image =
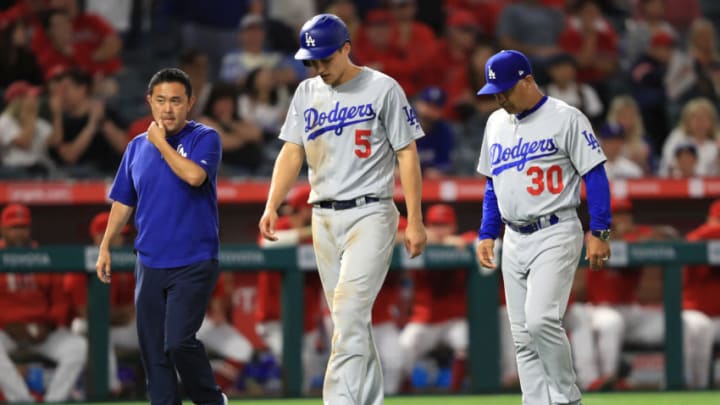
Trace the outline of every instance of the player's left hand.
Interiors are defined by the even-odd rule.
[[[424,250],[427,240],[426,232],[423,224],[419,221],[413,221],[408,223],[408,225],[405,231],[405,247],[411,258],[419,256]]]
[[[155,121],[153,121],[148,128],[147,133],[147,137],[148,141],[152,143],[155,147],[159,146],[161,142],[167,142],[166,137],[166,130],[162,123]]]
[[[262,235],[266,240],[273,241],[277,241],[278,237],[275,235],[276,225],[278,219],[278,215],[276,211],[272,210],[265,210],[261,218],[258,226],[260,231]]]
[[[608,241],[603,241],[596,237],[589,235],[586,240],[586,254],[585,259],[589,261],[591,269],[596,270],[605,266],[606,262],[610,257],[610,247]]]

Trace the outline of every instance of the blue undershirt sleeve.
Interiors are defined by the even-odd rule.
[[[502,221],[497,202],[497,199],[494,190],[493,182],[491,178],[487,178],[486,187],[483,202],[483,211],[481,225],[478,233],[478,237],[480,240],[487,239],[495,239],[499,236],[502,224]]]
[[[590,215],[590,230],[601,230],[610,229],[611,223],[610,198],[610,192],[608,178],[602,163],[597,165],[583,176],[586,187],[587,202]]]

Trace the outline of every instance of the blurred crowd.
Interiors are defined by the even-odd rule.
[[[88,349],[88,315],[87,279],[95,274],[73,273],[0,273],[0,397],[10,402],[85,400],[86,396]],[[376,348],[381,359],[386,393],[468,392],[469,374],[466,364],[470,342],[467,312],[467,269],[415,269],[390,271],[373,307],[372,322]],[[572,346],[579,385],[584,391],[660,388],[663,383],[662,362],[651,367],[633,355],[634,351],[661,352],[665,341],[661,267],[637,265],[631,268],[615,268],[610,264],[597,271],[579,268],[564,323]],[[212,356],[212,366],[222,390],[232,396],[282,395],[283,387],[282,273],[274,271],[222,273],[197,336]],[[720,360],[720,273],[716,267],[695,265],[684,267],[682,312],[685,385],[687,389],[702,389],[720,385],[720,377],[712,372]],[[114,272],[110,292],[109,388],[115,398],[144,398],[144,386],[133,303],[134,280],[132,273]],[[318,274],[312,270],[304,275],[302,340],[292,343],[300,346],[303,374],[302,388],[305,395],[320,395],[333,328]],[[705,222],[683,235],[670,226],[637,224],[631,201],[613,200],[612,239],[619,242],[720,240],[720,199],[710,204]],[[275,243],[258,237],[258,245],[266,250],[289,245],[311,250],[309,185],[294,187],[282,208]],[[429,244],[472,250],[477,231],[462,231],[454,208],[446,204],[428,205],[424,214]],[[32,236],[32,215],[29,207],[10,203],[0,211],[1,248],[35,249],[40,245]],[[501,277],[497,305],[498,319],[500,374],[503,390],[518,390],[518,378]],[[108,211],[96,213],[88,225],[88,243],[99,244],[108,220]],[[128,226],[112,241],[113,247],[127,247],[135,231]],[[405,220],[400,217],[397,242],[402,245]]]
[[[682,178],[720,175],[718,109],[720,98],[720,64],[715,27],[720,20],[720,2],[713,0],[203,0],[0,0],[0,179],[108,178],[113,175],[128,141],[146,130],[152,119],[144,98],[149,77],[160,67],[177,66],[189,74],[197,101],[190,118],[217,128],[223,140],[222,177],[268,177],[280,146],[277,136],[296,85],[314,73],[293,59],[300,25],[319,11],[334,12],[348,24],[354,61],[388,73],[402,85],[414,105],[426,136],[417,142],[425,178],[474,174],[486,120],[497,107],[494,99],[474,95],[484,83],[484,62],[499,49],[519,49],[530,57],[536,79],[547,93],[581,109],[590,119],[607,157],[606,168],[611,180],[655,176]],[[0,274],[0,391],[8,401],[82,399],[87,356],[86,275]],[[462,391],[467,385],[465,362],[467,355],[466,274],[464,270],[391,272],[373,310],[373,326],[388,393],[434,390]],[[580,384],[585,391],[631,388],[622,350],[627,343],[658,346],[664,339],[659,268],[639,267],[630,272],[609,268],[596,272],[579,272],[565,323],[573,345]],[[280,394],[282,379],[281,275],[274,272],[235,272],[222,275],[199,336],[214,357],[213,368],[225,392],[238,395]],[[686,384],[690,389],[710,386],[713,345],[720,342],[719,278],[717,268],[696,266],[685,271],[683,312]],[[110,389],[119,396],[142,384],[132,302],[133,281],[129,274],[116,273],[111,289]],[[305,393],[319,393],[333,329],[316,272],[306,273],[304,332],[302,346]],[[720,202],[711,205],[706,223],[684,237],[670,227],[635,224],[631,202],[618,200],[613,203],[613,237],[630,242],[645,240],[700,240],[720,238]],[[275,246],[308,244],[311,238],[306,188],[298,187],[288,197]],[[453,207],[441,204],[428,207],[425,214],[429,242],[465,248],[477,238],[475,232],[461,233]],[[38,246],[31,236],[31,212],[27,206],[10,204],[1,211],[2,248]],[[501,375],[504,387],[516,388],[518,374],[500,288]],[[89,225],[89,241],[97,244],[108,217],[100,212]],[[134,230],[127,228],[114,244],[129,244]]]
[[[197,101],[190,118],[213,126],[221,133],[224,152],[221,176],[268,177],[280,145],[277,138],[295,86],[314,72],[293,59],[301,24],[319,11],[335,13],[347,23],[351,36],[353,61],[391,74],[402,86],[415,107],[426,136],[418,142],[425,176],[473,175],[486,120],[497,107],[493,99],[474,95],[484,83],[484,63],[499,49],[519,49],[530,57],[535,77],[545,92],[582,110],[592,122],[608,158],[606,168],[611,179],[655,176],[678,178],[720,175],[718,109],[720,93],[720,59],[714,22],[720,22],[720,7],[712,0],[355,0],[209,0],[204,2],[168,0],[0,0],[0,88],[3,92],[0,138],[1,178],[82,178],[111,176],[128,141],[146,130],[151,118],[144,99],[147,81],[157,67],[178,66],[190,75]]]

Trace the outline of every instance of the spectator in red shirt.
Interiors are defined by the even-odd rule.
[[[445,109],[445,117],[449,120],[456,120],[459,116],[457,107],[466,101],[466,90],[469,85],[467,71],[470,54],[476,45],[477,24],[472,14],[465,11],[453,11],[447,18],[444,38],[439,40],[437,50],[432,60],[442,62],[432,64],[431,76],[426,82],[439,86],[446,91],[448,100]]]
[[[322,381],[329,353],[329,337],[332,332],[326,329],[323,311],[324,303],[322,286],[317,271],[305,273],[304,302],[304,331],[302,345],[302,353],[304,372],[303,388],[308,392],[314,385],[314,380]],[[281,301],[282,274],[278,272],[264,271],[259,273],[258,282],[256,317],[258,324],[258,332],[279,362],[282,358],[283,336],[282,332]],[[310,193],[310,185],[298,185],[288,195],[286,213],[278,219],[275,235],[279,240],[271,242],[259,236],[259,244],[264,248],[289,246],[308,245],[312,243],[312,232],[310,224],[312,212],[312,206],[308,204]]]
[[[8,355],[21,347],[56,362],[55,373],[42,399],[46,402],[59,402],[69,400],[71,391],[85,365],[87,354],[87,341],[83,338],[75,335],[65,328],[69,304],[62,285],[62,276],[48,274],[28,273],[1,273],[0,279],[0,317],[0,387],[6,399],[11,402],[35,402],[33,396]],[[20,204],[10,204],[4,208],[0,214],[0,224],[2,228],[2,238],[0,248],[30,248],[36,245],[31,238],[31,217],[29,208]]]
[[[50,4],[56,11],[51,11],[43,25],[37,25],[32,39],[32,48],[36,54],[44,71],[57,64],[64,64],[68,67],[78,67],[91,73],[95,78],[95,89],[99,94],[109,96],[116,92],[116,84],[113,79],[105,80],[118,72],[122,65],[120,54],[122,47],[122,42],[119,36],[108,22],[98,15],[81,12],[76,0],[51,0]]]
[[[409,58],[409,53],[401,48],[398,37],[398,27],[394,16],[386,10],[380,9],[374,9],[367,14],[363,26],[359,29],[357,42],[353,46],[353,59],[359,64],[368,66],[387,74],[396,79],[408,95],[417,92],[417,73],[420,66],[419,60]]]
[[[497,22],[501,12],[507,0],[445,0],[445,6],[450,14],[455,10],[463,10],[473,14],[478,24],[480,34],[487,38],[493,38],[495,35]]]
[[[598,348],[599,378],[589,387],[590,391],[614,386],[618,388],[626,387],[626,383],[618,378],[619,359],[623,342],[648,345],[657,345],[663,343],[665,331],[664,317],[660,301],[661,281],[660,270],[648,267],[628,268],[616,268],[609,267],[596,271],[584,271],[587,297],[591,307],[593,329],[596,335]],[[632,242],[662,239],[666,237],[664,227],[636,225],[633,220],[632,205],[628,200],[615,200],[611,203],[613,239]],[[684,367],[686,375],[686,383],[688,387],[698,387],[696,377],[701,371],[698,363],[694,361],[697,357],[696,349],[701,346],[702,336],[691,331],[687,317],[683,313],[684,336],[683,347]]]
[[[617,36],[611,24],[603,17],[597,0],[580,0],[575,2],[571,14],[566,20],[565,30],[559,38],[560,47],[574,56],[578,67],[577,80],[582,83],[587,83],[598,87],[616,71],[618,62],[618,41]]]
[[[692,356],[687,362],[698,365],[686,371],[695,372],[686,377],[688,385],[693,388],[709,388],[710,380],[710,372],[712,360],[713,343],[720,343],[720,286],[720,270],[717,266],[701,265],[685,266],[683,285],[683,308],[684,334],[689,334],[695,336],[696,347],[689,348]],[[720,239],[720,200],[716,200],[711,204],[706,222],[688,234],[686,239],[691,242]]]
[[[468,345],[468,326],[466,316],[466,270],[426,270],[412,272],[413,286],[412,315],[401,334],[400,341],[405,353],[405,369],[408,374],[417,360],[424,356],[440,343],[444,343],[452,349],[454,356],[452,370],[453,377],[452,390],[459,391],[465,374],[465,363]],[[425,216],[428,239],[428,243],[450,245],[465,249],[468,240],[457,234],[457,223],[455,211],[451,206],[444,204],[437,204],[428,208]],[[472,232],[470,240],[474,240],[476,233]]]
[[[417,0],[389,0],[389,10],[395,18],[397,30],[397,45],[401,54],[403,59],[413,68],[413,80],[416,84],[414,89],[406,90],[408,97],[412,97],[423,87],[432,83],[423,81],[427,76],[430,71],[428,60],[432,59],[438,40],[434,32],[428,25],[423,22],[416,20],[417,8]],[[422,43],[422,47],[417,45]]]
[[[379,357],[381,361],[385,396],[399,394],[403,378],[403,351],[400,342],[400,331],[409,316],[409,303],[406,298],[409,281],[402,271],[389,271],[375,300],[372,310],[372,332]],[[404,232],[407,226],[407,219],[400,215],[398,225],[398,232],[395,244],[402,244],[404,240]]]

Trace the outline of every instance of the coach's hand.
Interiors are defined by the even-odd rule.
[[[411,258],[419,256],[424,250],[427,240],[426,232],[423,224],[419,221],[413,221],[408,223],[408,225],[405,231],[405,247]]]
[[[489,239],[482,239],[478,244],[476,250],[476,254],[478,260],[482,266],[490,269],[494,269],[498,266],[495,264],[494,249],[494,239],[487,238]]]
[[[273,210],[265,210],[260,220],[259,225],[259,229],[262,235],[266,240],[273,241],[277,241],[278,237],[275,235],[276,225],[278,218],[277,212]]]
[[[99,250],[98,257],[96,264],[96,272],[99,279],[104,283],[110,283],[111,279],[111,256],[108,248],[101,247]]]
[[[157,147],[162,142],[167,142],[166,137],[166,130],[161,122],[153,121],[149,126],[147,132],[147,140]]]
[[[604,267],[606,262],[610,257],[610,249],[608,241],[603,241],[596,237],[589,234],[586,239],[586,254],[585,259],[589,261],[590,267],[591,269],[596,270]]]

